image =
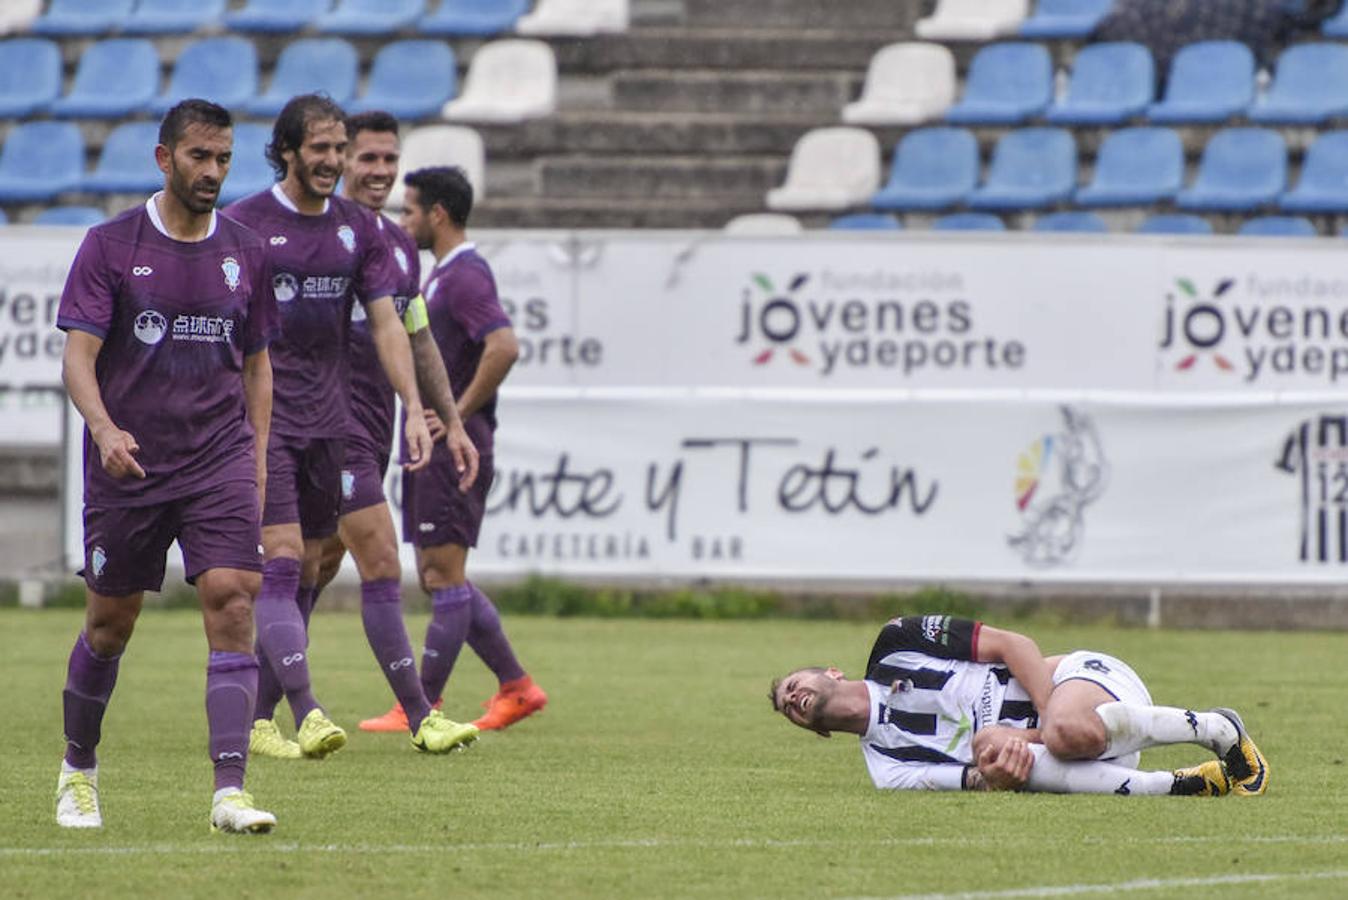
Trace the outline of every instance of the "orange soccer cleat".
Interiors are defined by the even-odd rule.
[[[410,731],[406,713],[400,703],[396,702],[392,708],[383,715],[361,721],[358,726],[360,730],[367,732],[388,732],[397,733]],[[441,708],[441,701],[436,701],[432,708],[437,710]]]
[[[483,705],[488,709],[487,713],[472,724],[482,731],[502,729],[543,709],[548,700],[547,694],[533,682],[529,675],[503,684],[498,692]]]

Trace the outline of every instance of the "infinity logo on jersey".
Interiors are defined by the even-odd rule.
[[[144,277],[153,274],[153,269],[149,266],[137,266],[132,269],[132,275]]]
[[[167,330],[167,322],[164,316],[155,310],[147,309],[138,314],[133,323],[133,331],[138,340],[148,345],[156,345],[162,340]]]

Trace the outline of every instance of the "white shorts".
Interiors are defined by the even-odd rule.
[[[1135,671],[1124,662],[1107,654],[1090,651],[1076,651],[1067,655],[1058,665],[1054,672],[1052,681],[1055,687],[1064,682],[1077,679],[1089,681],[1101,687],[1118,701],[1148,706],[1153,705],[1151,696],[1145,685]],[[1136,768],[1140,759],[1140,753],[1133,753],[1112,761],[1129,768]]]

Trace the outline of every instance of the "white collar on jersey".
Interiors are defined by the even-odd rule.
[[[158,191],[146,201],[146,210],[151,222],[160,233],[172,240],[181,242],[180,239],[169,233],[163,222],[157,207],[157,199],[162,195],[163,191]],[[216,211],[212,209],[210,222],[204,240],[214,236],[218,223]]]
[[[273,184],[271,192],[275,199],[284,207],[292,212],[302,215],[294,203],[283,190],[280,183],[278,182]],[[324,198],[324,203],[322,212],[320,215],[328,212],[330,204],[329,198]]]
[[[433,269],[439,269],[447,265],[461,254],[475,250],[476,244],[470,241],[466,241],[456,246],[442,258],[436,261]]]

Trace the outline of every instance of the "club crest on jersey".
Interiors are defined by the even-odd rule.
[[[240,283],[241,266],[234,257],[226,257],[221,264],[221,268],[224,275],[225,283],[232,293],[236,291]]]
[[[353,229],[347,225],[341,225],[337,231],[337,236],[348,253],[354,253],[355,249],[355,235]]]
[[[92,551],[91,556],[91,567],[95,577],[100,577],[105,568],[107,561],[107,555],[104,549],[100,546],[95,546]]]
[[[393,252],[395,259],[401,270],[405,275],[409,273],[409,265],[407,255],[401,247],[394,247]]]

